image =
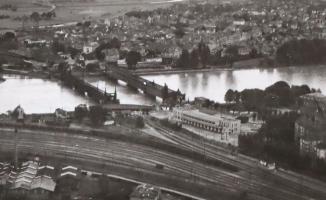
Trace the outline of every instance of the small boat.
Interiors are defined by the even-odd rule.
[[[4,82],[6,79],[1,76],[0,77],[0,82]]]

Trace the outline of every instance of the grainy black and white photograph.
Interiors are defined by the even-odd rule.
[[[326,0],[0,0],[0,200],[326,200]]]

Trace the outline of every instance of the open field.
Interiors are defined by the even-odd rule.
[[[77,21],[81,21],[84,19],[89,19],[108,18],[120,15],[131,10],[149,9],[153,9],[164,6],[171,5],[171,3],[183,1],[181,0],[54,0],[50,1],[46,0],[0,0],[0,5],[9,4],[15,5],[18,8],[16,12],[12,11],[2,10],[0,12],[2,14],[8,15],[12,18],[8,19],[2,19],[0,22],[0,29],[14,29],[22,27],[22,22],[14,19],[14,18],[21,17],[25,15],[29,16],[35,11],[40,13],[45,12],[50,10],[52,5],[56,6],[55,12],[57,17],[52,20],[46,21],[42,21],[38,24],[41,25],[58,24]],[[28,22],[26,26],[34,24],[32,22]]]

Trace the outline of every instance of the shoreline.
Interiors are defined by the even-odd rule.
[[[263,67],[253,67],[233,68],[229,68],[225,67],[221,68],[215,67],[217,68],[211,68],[193,69],[181,70],[177,69],[161,70],[151,70],[145,71],[147,70],[132,71],[133,74],[140,76],[162,75],[189,73],[195,73],[214,72],[232,71],[251,70],[270,70],[286,68],[298,68],[307,67],[310,65],[298,65],[294,66],[283,66]],[[321,65],[314,65],[309,67],[316,67],[325,66],[326,68],[326,65],[325,65],[319,64]]]

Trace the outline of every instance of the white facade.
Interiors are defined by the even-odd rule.
[[[96,51],[94,50],[100,45],[96,42],[93,42],[89,44],[83,46],[83,53],[88,54],[94,52],[92,51]]]
[[[317,148],[317,152],[315,153],[317,153],[317,157],[320,159],[326,159],[326,149],[323,149]]]
[[[174,112],[174,120],[181,124],[188,125],[208,131],[214,133],[224,135],[226,140],[227,139],[231,136],[239,135],[240,133],[240,129],[241,121],[230,116],[226,115],[219,114],[217,115],[211,115],[200,112],[197,110],[189,110],[175,109]]]

